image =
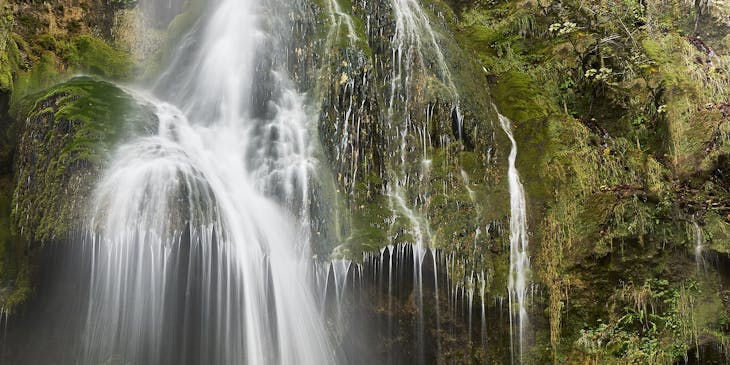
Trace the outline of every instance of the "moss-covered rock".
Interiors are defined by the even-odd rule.
[[[43,243],[64,238],[81,224],[87,205],[87,200],[99,171],[118,142],[145,129],[154,127],[155,116],[137,100],[115,85],[91,77],[80,77],[58,85],[33,97],[35,100],[26,118],[19,138],[16,166],[16,185],[13,200],[13,221],[14,233],[27,242]]]

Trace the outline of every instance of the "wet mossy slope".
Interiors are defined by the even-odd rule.
[[[514,121],[520,152],[517,162],[528,192],[533,240],[533,279],[546,287],[545,312],[532,315],[549,317],[550,328],[538,331],[535,352],[547,351],[555,363],[672,363],[709,348],[727,352],[729,329],[728,281],[712,265],[696,264],[695,247],[700,244],[704,256],[716,251],[725,252],[730,244],[730,178],[728,174],[730,83],[730,25],[722,4],[624,1],[493,1],[486,3],[456,2],[451,5],[461,10],[457,28],[460,42],[477,54],[489,75],[490,87],[500,110]]]

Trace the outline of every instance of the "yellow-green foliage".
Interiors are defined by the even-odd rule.
[[[711,248],[719,252],[730,254],[730,224],[724,221],[720,214],[712,212],[705,217],[705,226],[706,238],[711,244]]]
[[[702,159],[705,142],[712,139],[712,135],[722,123],[723,117],[715,107],[719,103],[726,101],[730,98],[730,77],[727,72],[730,67],[730,57],[726,56],[712,58],[689,43],[687,39],[676,34],[671,33],[658,37],[645,39],[642,43],[648,57],[656,66],[649,68],[647,78],[651,83],[660,84],[665,88],[666,99],[662,111],[668,123],[668,146],[677,169],[683,173],[692,173]],[[705,60],[711,60],[714,65],[709,65]]]
[[[14,67],[13,63],[18,61],[13,59],[16,52],[12,52],[12,47],[16,47],[10,35],[9,29],[13,19],[11,15],[7,15],[4,8],[0,10],[0,92],[4,92],[6,93],[12,91],[12,84],[13,80],[12,75]]]

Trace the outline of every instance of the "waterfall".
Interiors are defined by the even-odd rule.
[[[518,360],[521,364],[524,347],[526,331],[528,324],[528,316],[526,308],[527,288],[529,277],[529,267],[528,244],[526,213],[526,204],[524,190],[515,164],[517,155],[517,145],[512,133],[510,120],[499,113],[499,120],[502,128],[511,141],[512,146],[509,156],[508,180],[509,184],[511,217],[510,218],[510,267],[508,284],[510,305],[510,319],[511,327],[517,326]],[[511,338],[515,337],[511,332]]]
[[[309,224],[310,185],[313,168],[309,131],[310,116],[305,112],[303,98],[293,87],[279,59],[285,59],[282,36],[274,20],[263,21],[260,12],[274,9],[279,4],[259,3],[254,0],[223,0],[202,18],[201,33],[191,33],[152,92],[130,91],[153,107],[157,120],[152,133],[132,139],[118,149],[95,190],[88,236],[93,259],[90,297],[81,363],[183,364],[188,363],[245,364],[326,364],[338,362],[315,300],[315,292],[307,278],[310,269]]]
[[[694,254],[698,272],[701,272],[705,267],[705,259],[703,253],[703,244],[704,238],[703,234],[702,229],[694,218],[691,221],[693,228],[694,237],[695,241]]]

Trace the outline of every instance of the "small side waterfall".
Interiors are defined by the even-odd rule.
[[[510,315],[511,327],[517,328],[517,334],[510,337],[517,339],[517,348],[518,360],[521,364],[525,342],[526,330],[529,324],[526,303],[528,292],[528,286],[530,265],[528,253],[528,243],[525,193],[515,164],[517,155],[517,145],[512,133],[510,120],[499,113],[499,119],[501,126],[510,139],[512,146],[509,156],[509,167],[508,172],[511,214],[510,223],[510,267],[508,287],[509,287]]]
[[[691,220],[693,230],[695,243],[694,252],[698,273],[705,269],[705,259],[703,253],[703,248],[704,238],[702,229],[694,218]]]

